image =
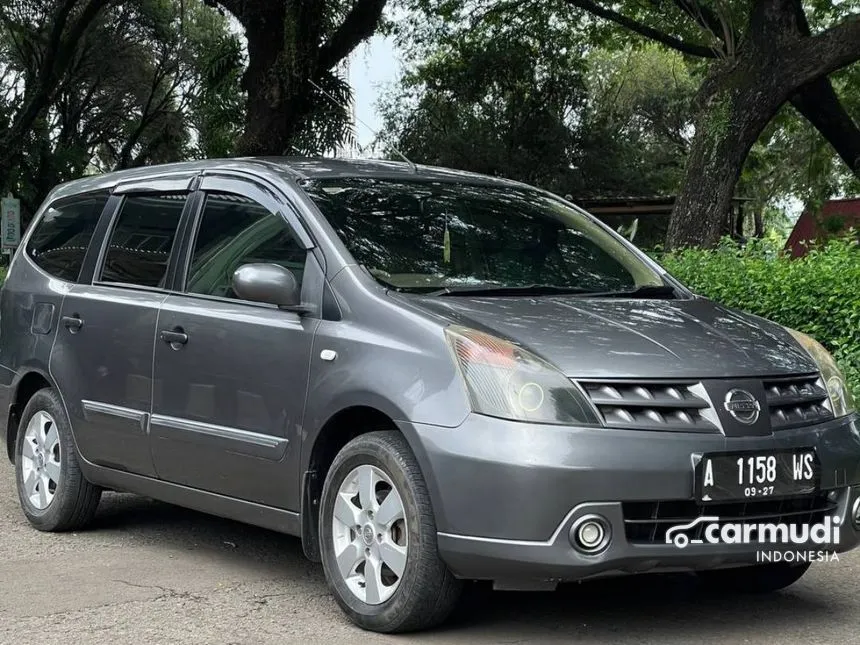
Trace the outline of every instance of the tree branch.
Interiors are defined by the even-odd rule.
[[[379,23],[387,0],[358,0],[339,26],[326,43],[321,46],[318,59],[317,74],[321,73],[332,68],[345,58],[363,41],[373,35]]]
[[[860,129],[841,103],[828,77],[822,77],[802,87],[791,99],[791,103],[818,131],[832,146],[853,173],[860,178]]]
[[[860,60],[860,14],[853,14],[838,24],[818,34],[782,47],[784,54],[779,55],[780,64],[776,72],[783,82],[794,88],[798,88]]]
[[[45,57],[32,91],[25,92],[24,104],[0,141],[0,175],[2,175],[9,163],[20,151],[21,141],[34,122],[50,102],[72,60],[72,55],[80,40],[101,11],[113,0],[91,0],[84,6],[76,20],[67,30],[69,17],[78,0],[66,0],[55,16],[49,39]]]
[[[734,43],[736,42],[736,35],[730,25],[715,11],[698,0],[674,0],[675,4],[689,17],[701,27],[705,33],[712,35],[716,41],[722,43],[721,53],[733,54]]]
[[[594,15],[615,23],[651,40],[658,42],[679,52],[698,57],[709,58],[718,57],[713,49],[704,45],[686,42],[634,19],[628,17],[610,8],[604,6],[592,0],[565,0],[568,4],[578,7]]]
[[[860,129],[841,103],[828,77],[822,77],[802,87],[791,99],[792,104],[822,135],[830,143],[852,172],[860,178]],[[802,5],[801,0],[793,0],[792,4],[796,21],[796,28],[802,36],[808,37],[812,34]]]
[[[701,27],[719,37],[719,33],[723,31],[723,24],[719,17],[711,8],[704,5],[698,0],[674,0],[675,4]]]
[[[164,112],[165,108],[173,98],[173,93],[176,88],[176,81],[167,89],[162,88],[162,82],[168,78],[174,67],[159,64],[153,72],[153,77],[148,96],[141,112],[141,117],[134,131],[129,135],[120,151],[117,163],[117,169],[132,167],[132,152],[153,121]],[[154,103],[157,93],[162,90],[160,99],[156,106]]]

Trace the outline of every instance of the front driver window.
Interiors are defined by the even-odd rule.
[[[213,193],[207,196],[197,233],[186,291],[192,293],[231,298],[237,298],[232,288],[232,274],[242,265],[252,263],[275,263],[292,271],[301,286],[306,256],[306,251],[300,247],[283,217],[252,200],[238,195]]]

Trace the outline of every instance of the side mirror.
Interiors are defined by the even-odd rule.
[[[255,263],[240,266],[234,273],[232,279],[233,290],[240,299],[276,305],[281,308],[301,312],[306,310],[301,304],[300,285],[291,271],[279,265],[271,263]]]

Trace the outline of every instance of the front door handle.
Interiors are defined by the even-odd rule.
[[[63,316],[61,320],[63,326],[67,328],[71,333],[75,333],[81,329],[83,325],[83,320],[76,314],[69,316]]]
[[[178,349],[178,345],[185,345],[188,341],[188,335],[180,327],[172,330],[162,330],[160,333],[161,340],[171,345],[174,349]]]

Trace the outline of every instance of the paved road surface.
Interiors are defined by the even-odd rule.
[[[0,468],[0,644],[27,643],[211,643],[354,644],[385,643],[482,644],[593,643],[622,644],[799,644],[860,642],[860,553],[843,555],[838,563],[819,564],[791,589],[768,597],[734,598],[705,594],[690,576],[643,576],[577,585],[552,593],[494,593],[478,588],[467,594],[451,624],[433,633],[398,637],[371,635],[354,628],[341,615],[326,589],[320,568],[304,560],[299,540],[129,495],[111,494],[104,496],[94,529],[78,534],[42,534],[30,528],[20,514],[11,465],[3,461]]]

